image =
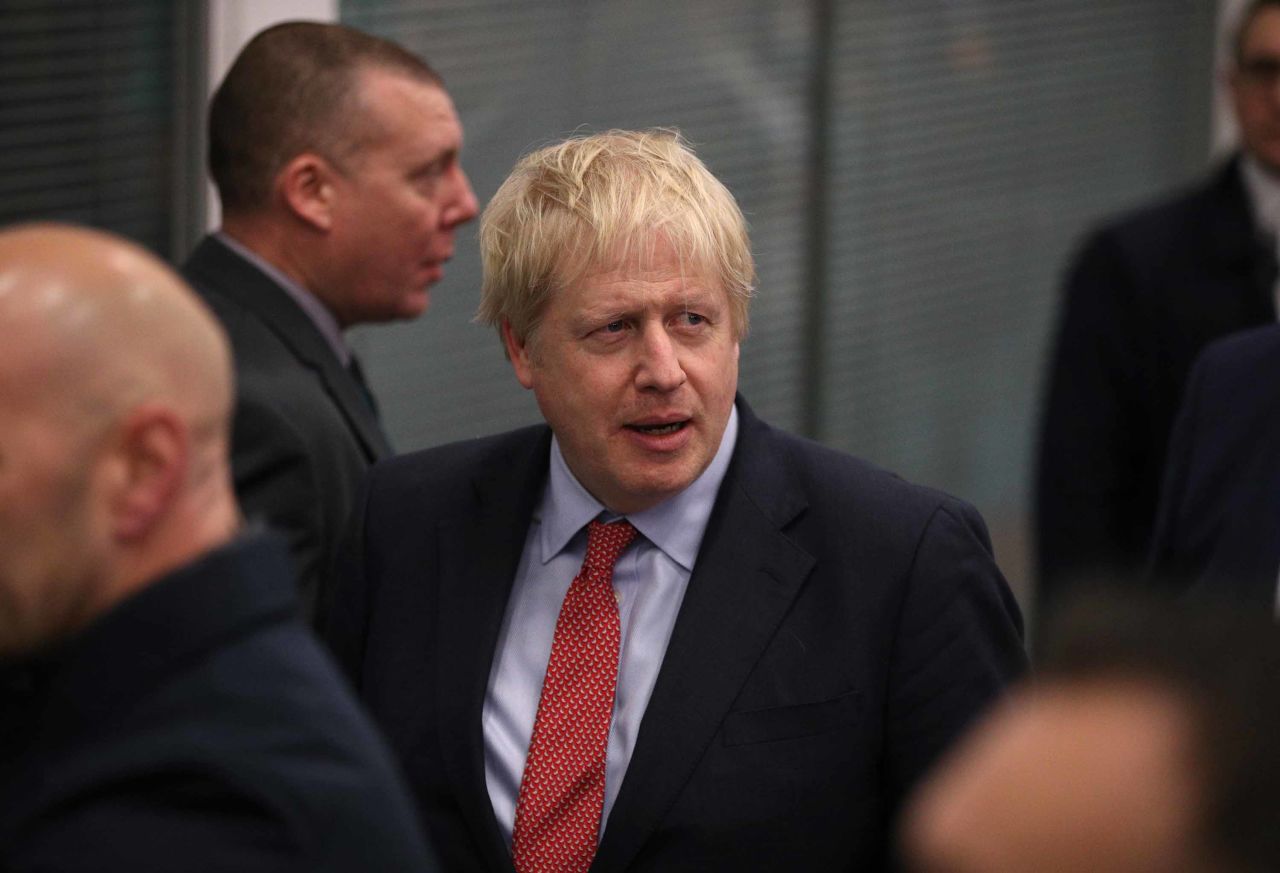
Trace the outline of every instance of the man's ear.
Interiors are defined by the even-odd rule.
[[[305,152],[296,156],[285,165],[276,177],[276,185],[280,195],[287,206],[298,218],[318,230],[327,231],[332,227],[334,201],[336,196],[335,181],[336,171],[328,161],[313,153]]]
[[[113,536],[125,542],[137,540],[149,533],[173,502],[186,475],[189,463],[190,435],[186,424],[174,409],[158,404],[148,404],[137,408],[127,415],[119,427],[116,441],[109,447],[111,471],[109,503]]]
[[[502,336],[508,357],[511,362],[517,378],[521,385],[527,389],[532,388],[533,382],[533,369],[529,344],[529,338],[522,339],[518,338],[508,319],[503,319],[501,328]]]

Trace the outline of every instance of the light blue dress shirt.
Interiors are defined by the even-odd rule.
[[[498,821],[510,846],[518,793],[561,603],[586,554],[586,524],[605,512],[605,521],[614,518],[573,476],[553,438],[548,481],[532,519],[499,636],[484,703],[482,719],[487,789]],[[739,416],[733,408],[718,450],[708,468],[683,492],[646,511],[626,516],[641,535],[619,557],[612,582],[619,604],[621,627],[620,665],[608,744],[605,795],[600,834],[604,829],[636,742],[639,727],[655,683],[714,503],[736,443]]]

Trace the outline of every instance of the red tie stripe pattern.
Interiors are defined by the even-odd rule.
[[[586,873],[596,852],[604,800],[608,735],[615,695],[620,645],[620,619],[612,586],[613,568],[619,556],[638,532],[626,520],[606,525],[593,520],[588,526],[587,556],[566,595],[559,615],[517,801],[512,852],[517,873]]]

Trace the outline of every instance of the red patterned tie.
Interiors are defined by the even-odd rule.
[[[612,585],[613,567],[619,555],[636,536],[636,530],[626,520],[606,525],[593,520],[588,526],[587,552],[582,567],[566,594],[559,616],[517,802],[512,851],[517,873],[586,873],[596,852],[605,791],[607,745],[619,664],[620,620]]]

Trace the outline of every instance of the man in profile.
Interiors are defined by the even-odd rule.
[[[209,112],[209,165],[222,205],[222,228],[200,244],[183,267],[183,274],[208,301],[230,334],[239,378],[232,455],[237,493],[247,516],[263,518],[286,535],[299,568],[303,598],[310,613],[322,612],[331,587],[331,561],[337,532],[350,511],[355,486],[367,465],[391,452],[360,369],[342,333],[355,324],[415,318],[428,307],[430,287],[439,281],[454,250],[454,229],[476,216],[477,204],[461,166],[462,128],[439,76],[421,59],[392,42],[337,24],[294,22],[267,28],[245,46],[214,95]]]
[[[427,825],[451,870],[743,871],[883,869],[898,802],[942,750],[1024,668],[1019,611],[992,558],[985,526],[972,506],[768,426],[737,395],[738,357],[756,274],[745,222],[734,198],[673,131],[656,130],[577,137],[524,157],[486,210],[481,231],[485,275],[480,318],[498,328],[518,381],[535,395],[546,424],[390,460],[373,468],[357,508],[329,639],[404,762]]]
[[[1205,345],[1227,334],[1276,321],[1276,258],[1280,211],[1280,0],[1252,0],[1245,10],[1235,38],[1229,84],[1241,136],[1241,151],[1200,185],[1105,225],[1086,241],[1068,274],[1040,425],[1035,503],[1039,600],[1044,607],[1085,581],[1132,585],[1141,579],[1154,525],[1168,443],[1191,364]]]
[[[233,492],[227,455],[233,390],[230,349],[214,318],[173,272],[139,248],[106,234],[64,226],[30,225],[0,231],[0,487],[0,867],[6,871],[118,871],[435,870],[393,760],[297,613],[295,584],[285,545],[275,534],[244,532]]]
[[[1050,646],[1034,686],[1023,689],[964,740],[914,800],[902,835],[913,873],[1263,873],[1280,869],[1280,758],[1274,746],[1280,731],[1280,632],[1266,615],[1200,604],[1106,599],[1074,609]]]

